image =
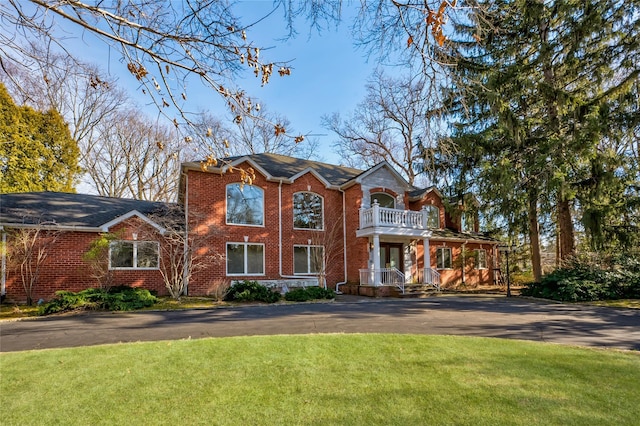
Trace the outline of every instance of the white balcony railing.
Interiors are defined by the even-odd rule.
[[[360,229],[372,227],[390,227],[416,229],[428,229],[428,210],[415,211],[411,210],[400,210],[381,207],[375,202],[371,208],[360,210]]]

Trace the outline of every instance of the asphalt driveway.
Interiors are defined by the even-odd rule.
[[[197,310],[119,313],[89,313],[0,323],[0,348],[2,352],[91,345],[124,342],[249,335],[332,333],[400,333],[478,336],[517,339],[585,346],[640,350],[640,310],[621,309],[552,303],[500,296],[453,296],[444,295],[425,299],[370,299],[344,295],[330,303],[259,305]]]

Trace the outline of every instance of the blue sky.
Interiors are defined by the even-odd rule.
[[[286,116],[297,134],[314,134],[319,141],[323,159],[338,163],[340,158],[333,153],[332,144],[336,139],[335,135],[321,127],[321,116],[339,111],[343,116],[354,110],[365,95],[365,84],[375,67],[375,61],[367,61],[363,51],[355,49],[349,28],[355,8],[345,10],[345,18],[339,26],[331,26],[319,33],[302,20],[296,26],[298,34],[295,38],[284,41],[282,39],[287,33],[282,10],[278,10],[266,20],[251,28],[247,37],[258,45],[274,47],[261,55],[270,60],[291,60],[292,75],[284,77],[274,75],[268,84],[261,88],[259,80],[250,76],[241,83],[251,96],[257,97],[272,111]],[[272,1],[245,1],[239,10],[239,14],[245,23],[267,14],[271,9]]]
[[[283,41],[287,31],[282,9],[277,11],[248,31],[247,36],[256,46],[271,47],[261,53],[262,59],[270,61],[291,61],[292,75],[280,78],[275,72],[269,83],[262,88],[259,80],[249,72],[237,82],[250,96],[258,99],[272,112],[287,117],[295,134],[310,134],[319,141],[320,157],[326,161],[339,164],[341,159],[333,151],[332,145],[336,140],[336,136],[321,126],[321,116],[335,112],[345,116],[356,108],[365,95],[365,85],[376,65],[374,59],[367,61],[363,50],[355,49],[349,27],[355,12],[355,5],[350,9],[345,7],[343,22],[337,26],[333,25],[320,32],[311,29],[309,24],[301,19],[296,26],[298,34],[295,38]],[[72,31],[70,41],[76,48],[73,53],[81,52],[82,59],[96,64],[118,80],[119,84],[128,91],[133,98],[142,105],[150,103],[139,90],[139,84],[119,60],[119,53],[110,51],[104,43],[89,35],[78,37],[77,27],[64,26]],[[189,88],[187,110],[194,111],[205,109],[220,117],[227,117],[228,113],[222,99],[210,89],[199,88],[195,85]],[[248,24],[268,14],[272,9],[272,1],[244,1],[236,11],[243,24]],[[144,108],[151,116],[155,115],[157,110]]]

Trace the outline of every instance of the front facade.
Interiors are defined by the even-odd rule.
[[[182,165],[178,206],[183,215],[182,224],[189,236],[190,249],[202,262],[189,279],[187,291],[191,295],[207,295],[222,284],[240,280],[255,280],[283,291],[291,287],[319,285],[347,293],[375,296],[397,295],[411,286],[426,286],[439,289],[493,284],[498,241],[478,233],[476,218],[464,211],[464,206],[448,202],[436,188],[419,189],[410,186],[386,161],[365,171],[273,154],[257,154],[226,159],[215,167],[204,167],[199,163],[186,163]],[[75,194],[44,193],[0,194],[0,232],[5,240],[12,238],[10,230],[41,227],[56,239],[39,271],[40,284],[32,296],[34,300],[51,298],[57,290],[79,290],[97,285],[83,258],[94,240],[104,233],[116,234],[119,238],[110,244],[109,267],[116,284],[142,286],[166,295],[159,265],[164,231],[156,213],[170,205]],[[16,271],[7,266],[6,252],[3,256],[2,295],[10,300],[24,301],[24,292]]]
[[[445,287],[488,285],[494,283],[494,269],[497,265],[497,241],[478,233],[476,218],[467,216],[460,206],[449,207],[436,188],[414,189],[386,161],[365,171],[272,154],[258,154],[231,158],[219,166],[203,168],[200,163],[184,163],[179,202],[185,204],[191,233],[214,228],[216,232],[208,236],[204,249],[221,255],[224,261],[200,271],[192,277],[189,287],[190,294],[201,294],[218,281],[255,280],[277,287],[319,284],[338,291],[376,296],[397,294],[412,285],[424,285],[436,288]],[[251,181],[239,182],[238,173],[232,170],[247,170]]]

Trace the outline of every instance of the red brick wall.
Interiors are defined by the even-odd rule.
[[[32,296],[35,303],[40,299],[47,301],[54,297],[56,291],[65,290],[77,292],[87,288],[98,287],[99,283],[91,275],[88,265],[83,259],[83,255],[90,247],[92,241],[98,238],[99,233],[70,231],[55,232],[55,242],[48,246],[46,258],[40,268],[37,284],[33,287]],[[148,270],[128,271],[121,270],[114,271],[115,285],[127,285],[155,290],[160,294],[166,293],[160,273],[156,270]],[[26,294],[19,276],[19,271],[8,261],[6,288],[6,299],[12,302],[21,303],[26,301]],[[149,227],[135,217],[117,226],[114,230],[122,230],[124,239],[131,239],[131,235],[136,229],[139,233]],[[11,244],[10,233],[7,237],[7,245]]]
[[[346,205],[347,259],[348,282],[359,283],[359,269],[369,267],[369,245],[368,238],[355,238],[356,232],[359,226],[359,210],[362,204],[362,189],[360,185],[353,185],[345,191]]]
[[[448,215],[445,213],[445,209],[441,199],[435,191],[431,191],[426,193],[423,198],[417,201],[411,202],[409,205],[409,209],[418,211],[422,209],[423,206],[427,205],[432,205],[438,207],[440,216],[440,227],[442,228],[446,227],[447,223],[446,220]]]
[[[465,247],[466,254],[464,263],[462,261],[462,248],[463,242],[439,241],[434,239],[430,241],[430,252],[431,268],[436,269],[437,263],[436,253],[438,248],[444,247],[448,247],[452,249],[452,268],[444,270],[437,270],[441,275],[441,283],[443,287],[455,287],[461,285],[463,278],[462,269],[464,265],[464,282],[466,286],[474,287],[482,285],[489,285],[493,283],[493,250],[491,244],[467,243]],[[482,249],[486,250],[486,269],[475,269],[475,260],[472,256],[475,249]],[[418,267],[424,268],[423,247],[422,242],[418,242],[417,247]]]
[[[238,173],[215,174],[191,170],[188,173],[188,207],[191,232],[206,237],[202,253],[217,254],[223,260],[194,274],[189,286],[189,294],[205,294],[215,281],[231,281],[248,279],[271,280],[293,275],[293,245],[307,245],[311,239],[311,245],[331,245],[325,249],[328,253],[332,252],[334,259],[327,268],[327,283],[330,288],[335,288],[335,284],[343,280],[342,195],[340,191],[330,190],[311,173],[301,176],[293,184],[283,183],[281,188],[282,211],[279,206],[280,188],[279,182],[271,182],[257,172],[253,185],[262,188],[264,192],[264,226],[226,225],[226,185],[240,182]],[[249,243],[264,243],[265,274],[249,276],[226,276],[226,242],[244,242],[246,236]],[[324,231],[294,230],[292,206],[293,194],[302,191],[310,191],[324,198]],[[282,276],[280,272],[280,214],[282,214]],[[326,234],[333,232],[333,227],[338,227],[330,244],[326,241]],[[240,168],[248,168],[248,164],[239,164]]]

